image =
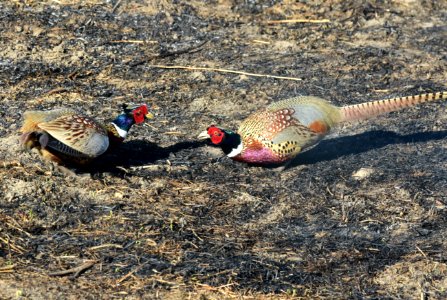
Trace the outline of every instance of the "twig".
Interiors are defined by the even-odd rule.
[[[266,44],[270,44],[270,42],[266,41],[258,40],[254,39],[253,42],[257,43]]]
[[[118,0],[112,9],[112,13],[115,13],[116,10],[120,4],[122,0]]]
[[[208,40],[205,40],[196,45],[192,45],[192,46],[177,50],[173,51],[162,51],[159,56],[159,57],[164,58],[168,57],[182,54],[186,53],[190,53],[197,52],[201,47],[207,43],[208,43]]]
[[[51,95],[53,94],[67,92],[67,89],[62,87],[58,87],[60,88],[56,88],[51,90],[46,93],[47,95]]]
[[[20,162],[15,160],[11,161],[0,161],[0,168],[7,168],[14,167],[18,167],[22,166]]]
[[[383,222],[381,222],[381,221],[369,218],[361,221],[359,222],[361,223],[374,223],[383,224]]]
[[[164,280],[160,278],[154,278],[154,280],[161,283],[170,285],[175,286],[183,286],[183,284],[180,284],[175,282]]]
[[[191,229],[192,232],[195,237],[197,237],[200,241],[204,241],[203,240],[194,230],[195,229]]]
[[[101,245],[95,246],[88,248],[88,250],[94,251],[106,248],[115,248],[120,249],[124,248],[120,245],[116,244],[105,244]]]
[[[125,167],[120,166],[116,166],[117,169],[121,170],[126,173],[130,173],[129,172]]]
[[[129,168],[133,171],[142,170],[148,169],[154,171],[154,170],[158,170],[164,168],[164,166],[160,165],[144,165],[140,166],[131,167]]]
[[[238,285],[235,283],[231,283],[215,287],[211,286],[207,284],[199,283],[194,283],[197,285],[205,288],[206,289],[207,289],[215,291],[219,291],[217,290],[224,288],[231,286]]]
[[[145,264],[141,264],[143,265],[138,266],[125,275],[119,279],[117,280],[115,284],[118,285],[130,277],[135,273],[139,271]]]
[[[313,19],[291,19],[289,20],[272,20],[266,21],[263,23],[268,24],[282,24],[299,23],[330,23],[330,20],[328,19],[323,19],[319,20]]]
[[[219,68],[196,67],[192,66],[180,66],[176,65],[172,66],[160,65],[150,65],[149,67],[155,68],[166,69],[174,69],[195,70],[199,70],[215,72],[229,73],[249,76],[256,77],[262,77],[279,79],[290,80],[298,81],[302,81],[304,79],[292,77],[279,76],[263,74],[251,73],[240,71],[231,70]]]
[[[149,127],[154,130],[157,130],[157,128],[147,123],[146,123],[142,126],[146,126]]]
[[[161,51],[160,54],[148,57],[139,61],[134,62],[130,64],[130,67],[134,67],[143,64],[152,59],[157,58],[165,58],[167,57],[179,55],[187,53],[193,53],[199,51],[202,46],[206,44],[209,41],[207,40],[204,41],[196,45],[191,46],[183,49],[181,49],[174,51]]]
[[[0,237],[0,241],[4,243],[11,249],[16,252],[21,254],[25,253],[25,249],[18,245],[15,245],[10,242],[10,241]]]
[[[72,277],[73,278],[77,278],[80,274],[82,272],[90,268],[98,262],[97,260],[88,260],[81,264],[80,266],[65,270],[53,272],[48,274],[50,276],[63,276],[74,273]]]
[[[426,258],[427,258],[427,255],[416,245],[415,244],[416,249]]]
[[[9,273],[15,271],[13,270],[15,266],[16,265],[9,265],[1,267],[0,268],[0,273]]]
[[[32,238],[33,236],[33,235],[22,229],[16,220],[10,217],[6,217],[10,220],[4,223],[8,226],[27,235],[27,236]],[[13,224],[14,223],[16,224]]]
[[[157,43],[158,43],[157,41],[153,41],[137,40],[112,40],[111,43],[127,43],[140,44]]]
[[[232,291],[227,289],[232,286],[237,285],[236,283],[231,283],[220,286],[214,287],[207,284],[199,283],[195,283],[195,285],[202,287],[202,288],[207,290],[216,291],[223,294],[228,295],[234,295],[236,294]]]
[[[79,70],[76,70],[67,75],[67,78],[71,80],[74,80],[78,78],[85,78],[92,75],[94,71],[88,70],[83,74],[80,74]]]

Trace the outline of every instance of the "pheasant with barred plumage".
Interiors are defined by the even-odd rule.
[[[336,107],[323,99],[311,96],[302,96],[281,101],[274,103],[259,111],[254,113],[242,122],[237,133],[213,125],[199,135],[198,139],[210,139],[213,144],[220,146],[225,154],[234,160],[249,163],[263,165],[281,164],[290,161],[299,153],[307,148],[315,145],[335,126],[340,123],[370,118],[379,115],[426,102],[447,98],[447,93],[440,92],[368,102],[340,107]]]
[[[146,119],[153,118],[153,114],[149,113],[146,105],[141,105],[130,109],[123,105],[123,113],[119,115],[112,121],[103,125],[91,118],[75,111],[71,109],[56,109],[48,111],[28,111],[24,113],[24,123],[20,130],[22,133],[20,140],[23,147],[29,150],[33,148],[37,148],[39,152],[44,158],[60,163],[66,162],[71,163],[83,164],[87,163],[106,152],[110,147],[120,143],[126,138],[128,132],[133,125],[141,123]]]

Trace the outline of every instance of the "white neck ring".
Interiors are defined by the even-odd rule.
[[[231,158],[232,158],[242,153],[243,147],[243,145],[242,140],[239,145],[238,144],[237,148],[233,148],[231,152],[226,155]]]
[[[120,137],[124,139],[124,137],[125,139],[127,135],[127,131],[124,130],[119,127],[114,123],[112,123],[117,131]]]

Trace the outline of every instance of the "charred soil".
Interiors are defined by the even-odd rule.
[[[315,95],[343,105],[383,98],[446,90],[447,66],[447,1],[402,0],[398,1],[137,1],[9,0],[0,2],[0,298],[87,298],[207,299],[308,297],[313,298],[447,298],[447,111],[445,102],[432,103],[339,128],[319,145],[300,156],[289,168],[280,173],[268,168],[251,167],[223,158],[219,150],[195,140],[196,135],[213,123],[235,130],[243,118],[266,104],[297,95]],[[35,152],[22,152],[17,141],[23,111],[72,106],[101,121],[111,119],[123,103],[149,103],[157,117],[143,126],[135,126],[122,147],[98,160],[89,168],[65,170],[41,160]],[[198,67],[233,70],[291,78],[258,77],[204,69],[170,69],[166,66]],[[271,21],[308,19],[318,22],[288,23]],[[66,276],[55,272],[85,265]]]

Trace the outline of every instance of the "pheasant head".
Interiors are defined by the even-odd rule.
[[[210,139],[211,143],[217,146],[221,147],[222,151],[230,158],[234,158],[241,154],[244,147],[241,136],[237,133],[230,130],[223,129],[215,126],[216,125],[211,125],[207,130],[202,132],[198,137],[198,138],[203,140]]]
[[[113,141],[123,141],[126,137],[130,129],[134,124],[138,124],[142,123],[147,119],[151,119],[155,116],[150,112],[149,112],[146,104],[141,105],[133,107],[128,107],[127,103],[122,105],[123,112],[114,119],[111,123],[106,126],[110,137]]]

